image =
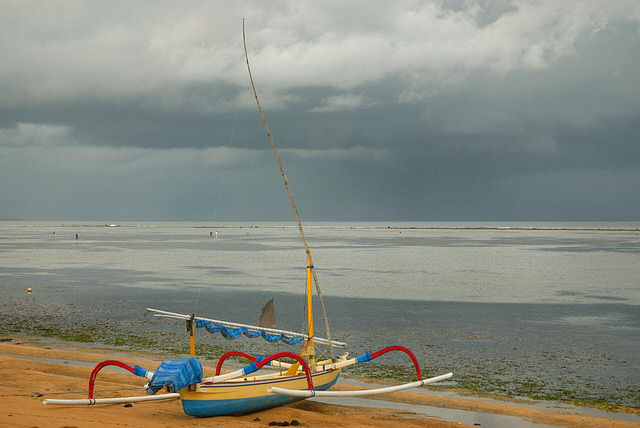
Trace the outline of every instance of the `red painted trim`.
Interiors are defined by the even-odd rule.
[[[273,383],[285,382],[298,379],[302,379],[304,375],[292,375],[288,376],[280,376],[272,378],[252,381],[243,381],[235,379],[231,379],[219,382],[202,382],[200,387],[211,388],[237,387],[252,386]],[[328,369],[323,371],[310,373],[312,378],[330,373],[337,369]]]
[[[225,360],[229,357],[234,356],[239,356],[250,360],[254,363],[257,359],[257,357],[249,354],[238,351],[230,351],[221,356],[217,364],[215,376],[216,376],[220,375],[222,366],[224,361]]]
[[[133,373],[134,367],[128,365],[119,361],[113,360],[105,360],[107,361],[100,362],[93,370],[90,377],[89,383],[88,398],[93,400],[94,389],[94,385],[96,377],[98,373],[102,368],[106,366],[113,365],[123,368]]]
[[[401,351],[407,354],[411,359],[416,369],[417,375],[417,380],[422,380],[421,372],[420,369],[419,364],[416,358],[412,352],[408,349],[402,346],[393,346],[384,348],[376,352],[371,353],[372,360],[388,352],[393,351]]]
[[[313,383],[311,378],[311,374],[308,366],[305,360],[299,355],[292,352],[283,351],[273,354],[269,356],[257,363],[255,363],[256,367],[259,369],[268,364],[269,362],[279,358],[285,357],[289,357],[294,359],[299,362],[304,369],[306,378],[307,379],[308,389],[312,391],[313,389]]]
[[[308,384],[309,390],[313,390],[313,384],[309,368],[305,360],[296,353],[284,351],[283,352],[279,352],[263,359],[259,363],[255,363],[258,370],[272,361],[278,358],[285,357],[289,357],[294,359],[299,362],[304,369]],[[256,362],[257,358],[258,357],[238,351],[230,351],[221,356],[217,364],[216,371],[216,376],[220,375],[222,365],[224,360],[231,356],[240,356],[250,360]]]

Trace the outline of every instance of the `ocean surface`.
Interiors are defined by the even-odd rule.
[[[348,351],[353,355],[395,344],[412,348],[428,374],[455,373],[449,385],[508,395],[640,406],[640,222],[539,223],[336,223],[307,223],[305,228],[327,309],[334,339],[349,343]],[[294,224],[267,222],[34,222],[2,221],[0,229],[0,333],[39,335],[134,348],[142,346],[144,338],[149,346],[168,343],[187,353],[188,341],[181,322],[144,316],[146,306],[242,323],[256,323],[263,303],[275,296],[278,328],[302,331],[306,259]],[[405,356],[389,354],[350,372],[356,375],[408,379],[412,376]],[[210,351],[237,349],[272,353],[272,346],[242,338],[233,342],[198,331],[198,343]],[[320,317],[316,319],[318,335],[324,335]]]

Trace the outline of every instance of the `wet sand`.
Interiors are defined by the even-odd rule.
[[[268,426],[270,422],[289,422],[296,420],[303,426],[317,427],[324,426],[373,427],[397,426],[450,427],[468,426],[455,421],[443,421],[434,416],[410,410],[412,406],[462,410],[476,413],[481,420],[490,420],[490,415],[501,415],[516,418],[513,426],[537,424],[542,426],[585,427],[639,427],[639,423],[582,415],[532,409],[512,403],[500,403],[411,392],[400,392],[379,396],[377,401],[365,400],[378,406],[361,407],[329,404],[308,400],[291,405],[243,416],[198,419],[185,415],[178,400],[148,403],[135,403],[129,408],[122,404],[93,406],[64,406],[42,405],[42,398],[85,398],[90,373],[94,364],[106,359],[113,358],[150,368],[156,367],[161,357],[150,354],[128,353],[126,357],[111,350],[79,348],[66,344],[49,345],[21,338],[18,344],[14,342],[0,343],[0,426],[27,427],[81,427],[104,426],[133,427],[184,426]],[[100,372],[96,384],[96,398],[143,395],[143,379],[124,373],[106,369]],[[389,409],[384,406],[389,402],[406,404],[406,409]],[[340,384],[335,386],[335,390],[361,389],[360,386]],[[205,375],[213,370],[209,367],[205,367]],[[481,426],[492,426],[486,423]]]

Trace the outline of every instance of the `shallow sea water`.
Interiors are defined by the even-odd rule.
[[[570,400],[592,400],[639,407],[640,373],[640,233],[637,224],[403,224],[399,226],[443,227],[456,229],[394,229],[399,224],[310,224],[306,229],[335,339],[349,342],[349,352],[357,354],[395,344],[411,347],[429,375],[453,371],[455,380],[448,384],[491,392]],[[60,223],[0,222],[0,313],[5,334],[32,334],[68,326],[92,325],[90,340],[101,342],[107,335],[134,332],[188,346],[183,323],[143,316],[145,306],[244,323],[255,323],[263,303],[275,295],[278,327],[300,332],[302,326],[306,260],[294,226],[276,223],[227,224],[179,223],[125,223],[113,228],[95,223]],[[350,373],[402,379],[412,376],[405,357],[389,354]],[[272,346],[241,338],[231,343],[221,337],[198,332],[198,343],[268,353]],[[556,228],[552,230],[515,230],[516,227]],[[502,229],[459,229],[478,226]],[[35,291],[30,297],[25,294],[29,286]]]

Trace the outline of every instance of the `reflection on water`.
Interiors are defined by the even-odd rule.
[[[640,305],[637,279],[640,275],[640,232],[541,230],[413,230],[371,229],[320,228],[316,226],[307,230],[324,293],[333,296],[415,300],[506,302],[587,303],[608,301]],[[21,227],[0,222],[0,262],[4,268],[2,274],[8,280],[29,275],[39,276],[35,283],[81,283],[89,287],[118,284],[130,287],[221,287],[297,293],[304,285],[305,258],[295,227],[275,227],[193,228],[187,223],[172,226],[148,225],[144,227],[57,227],[26,224]],[[218,240],[208,234],[213,230],[220,231]],[[57,228],[55,239],[50,233]],[[79,229],[80,240],[74,240]]]
[[[485,391],[579,399],[603,398],[609,402],[639,405],[638,384],[640,329],[639,253],[640,233],[635,231],[505,230],[409,230],[332,227],[310,227],[307,232],[336,339],[348,341],[353,355],[394,343],[411,346],[430,373],[453,371],[458,385],[475,387]],[[150,225],[143,227],[103,227],[24,224],[18,227],[0,223],[0,315],[4,324],[27,331],[29,323],[41,329],[49,325],[107,324],[114,333],[138,330],[149,334],[170,333],[177,344],[184,340],[183,325],[141,317],[144,306],[189,313],[197,307],[200,315],[240,322],[256,322],[260,307],[275,295],[279,327],[301,331],[303,315],[303,295],[306,259],[294,227],[264,227],[192,228],[192,224]],[[396,378],[410,374],[402,357],[386,355],[375,369]],[[224,339],[199,334],[199,341],[269,353],[271,348],[246,340],[229,344]],[[218,230],[218,240],[208,233]],[[26,297],[28,286],[35,292]]]

